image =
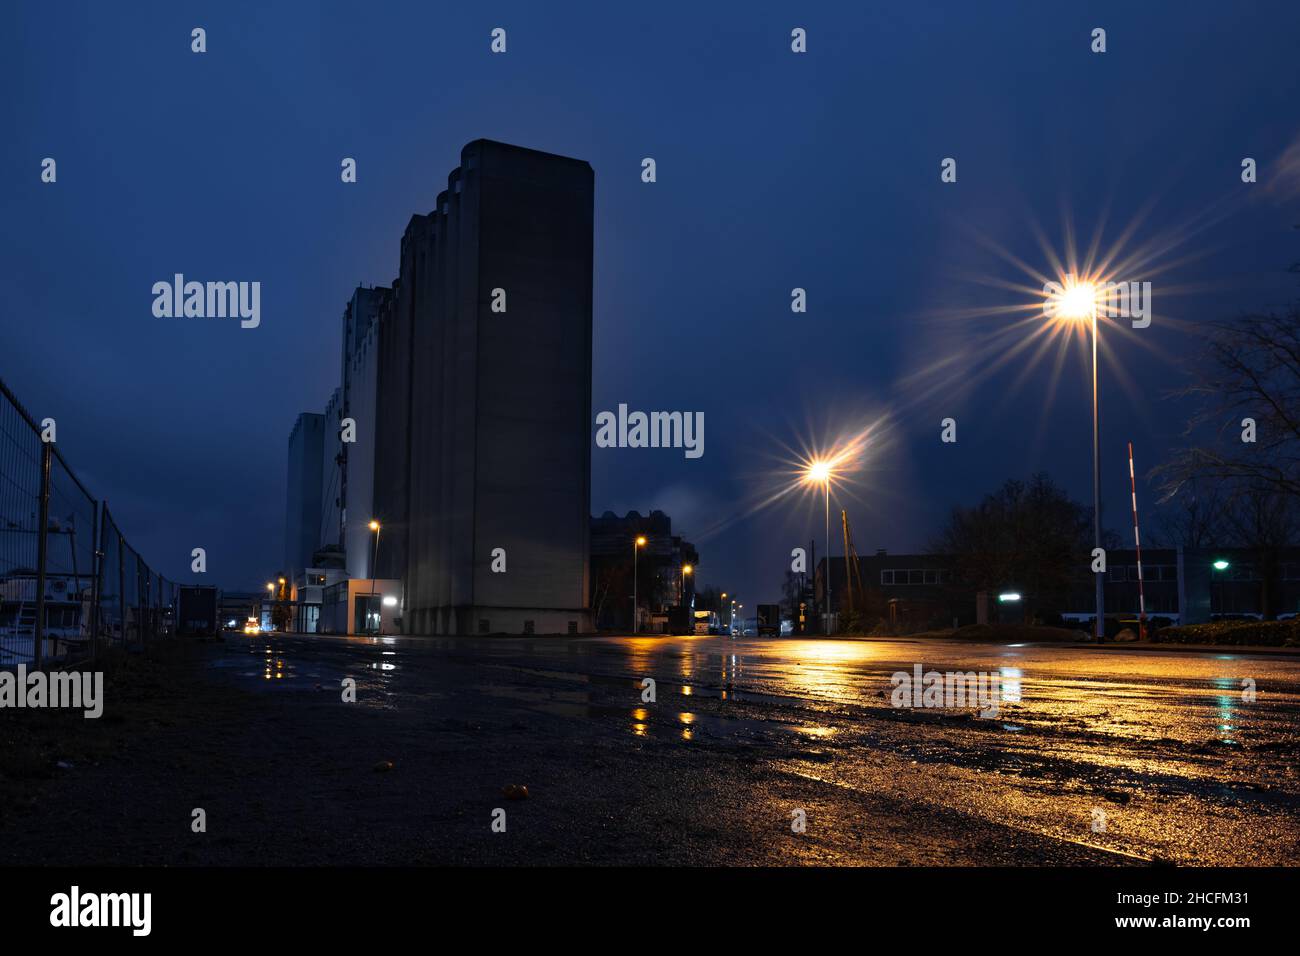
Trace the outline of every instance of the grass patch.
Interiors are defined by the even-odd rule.
[[[178,700],[184,693],[171,675],[193,657],[198,647],[191,641],[179,640],[151,648],[148,654],[128,653],[116,648],[105,652],[94,665],[86,664],[70,670],[104,672],[104,712],[98,719],[86,719],[82,710],[44,708],[0,710],[0,826],[13,811],[32,808],[41,797],[42,783],[61,773],[60,762],[75,766],[97,764],[122,750],[131,740],[175,721]]]

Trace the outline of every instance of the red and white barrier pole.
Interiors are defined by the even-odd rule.
[[[1141,640],[1146,640],[1146,628],[1142,564],[1141,559],[1141,549],[1136,496],[1135,474],[1132,443],[1128,442],[1128,450],[1134,536],[1136,549],[1139,592],[1139,636]]]

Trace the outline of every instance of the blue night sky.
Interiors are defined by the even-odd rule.
[[[0,59],[4,62],[0,374],[36,416],[57,418],[61,451],[157,569],[187,581],[190,548],[207,547],[210,582],[256,588],[282,556],[286,439],[299,411],[321,411],[339,373],[340,315],[355,284],[388,284],[396,274],[400,235],[411,213],[430,211],[464,144],[481,136],[584,159],[596,170],[594,407],[705,412],[705,457],[688,461],[679,450],[593,450],[593,511],[663,508],[701,550],[700,584],[773,601],[791,548],[821,534],[821,499],[792,495],[760,509],[794,452],[876,424],[862,469],[843,490],[859,552],[922,550],[949,509],[1042,468],[1082,501],[1091,495],[1085,352],[1025,349],[1027,304],[1069,235],[1143,256],[1123,278],[1153,281],[1155,322],[1146,330],[1103,331],[1103,460],[1107,526],[1128,533],[1126,441],[1134,441],[1142,473],[1177,443],[1188,408],[1161,396],[1180,383],[1197,348],[1196,323],[1297,297],[1287,264],[1300,259],[1300,163],[1284,158],[1300,132],[1299,5],[1292,2],[1039,3],[651,4],[232,3],[20,4],[7,12]],[[151,286],[178,271],[193,279],[261,281],[262,324],[153,317]],[[958,443],[940,444],[940,418],[958,419]],[[356,157],[360,182],[341,184],[339,161]],[[790,289],[807,288],[809,313],[791,314]],[[1242,185],[1240,161],[1257,158],[1261,181]],[[809,53],[790,53],[793,26],[807,28]],[[489,31],[508,30],[508,53],[489,53]],[[190,53],[191,27],[207,29],[208,53]],[[57,159],[58,184],[40,183],[40,161]],[[958,183],[940,183],[942,158],[958,160]],[[1090,31],[1107,29],[1107,53],[1090,53]],[[658,183],[640,182],[644,156],[657,160]]]

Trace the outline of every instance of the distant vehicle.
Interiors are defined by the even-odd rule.
[[[779,604],[758,604],[757,609],[757,636],[781,636],[781,610]]]
[[[260,633],[260,625],[257,619],[253,617],[249,617],[246,621],[243,630],[245,634],[250,635]]]

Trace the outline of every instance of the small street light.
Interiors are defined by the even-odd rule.
[[[381,525],[377,520],[372,519],[368,525],[369,529],[374,532],[375,537],[372,561],[372,574],[371,581],[372,585],[367,607],[368,617],[369,609],[373,604],[376,591],[376,576],[377,554]],[[382,631],[381,618],[376,623],[376,631]],[[376,610],[376,616],[380,618],[380,612]]]
[[[639,631],[638,608],[637,583],[639,550],[646,545],[647,541],[646,536],[637,536],[634,541],[634,600],[633,609],[634,625],[633,632],[635,636]]]

